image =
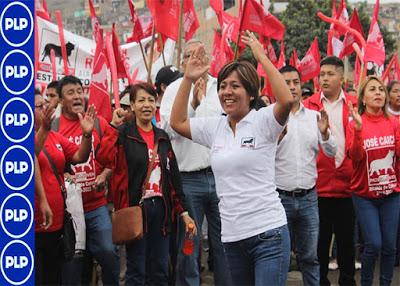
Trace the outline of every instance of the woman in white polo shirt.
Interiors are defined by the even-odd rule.
[[[285,125],[291,108],[293,98],[282,76],[266,56],[262,46],[252,32],[242,36],[242,41],[250,47],[256,59],[262,66],[270,79],[272,91],[276,98],[276,104],[256,111],[254,105],[259,95],[259,80],[255,68],[249,63],[235,61],[224,66],[219,73],[217,86],[220,102],[227,116],[200,118],[188,118],[187,113],[188,99],[191,86],[210,67],[200,59],[205,52],[203,46],[199,47],[190,58],[171,113],[171,126],[177,132],[195,142],[211,148],[211,163],[216,182],[216,190],[220,201],[219,205],[222,225],[221,238],[224,244],[234,285],[285,285],[289,263],[290,241],[285,212],[278,196],[274,182],[274,165],[277,140]]]

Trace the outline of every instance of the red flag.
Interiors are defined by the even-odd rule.
[[[266,50],[268,57],[272,63],[276,66],[278,61],[278,59],[275,52],[274,48],[270,40],[268,39],[266,43]]]
[[[385,49],[383,39],[378,23],[379,4],[379,0],[377,0],[375,6],[373,15],[370,26],[364,58],[365,63],[369,62],[373,62],[379,66],[383,66],[385,59]]]
[[[382,76],[382,80],[386,82],[390,82],[394,80],[400,81],[400,66],[398,58],[396,54],[397,53],[393,54],[393,55]]]
[[[97,40],[96,45],[96,49],[94,58],[94,62],[91,80],[91,83],[89,87],[89,99],[88,104],[93,104],[96,106],[96,110],[98,114],[104,117],[107,121],[111,121],[112,117],[112,113],[110,100],[110,96],[108,93],[108,89],[107,70],[109,70],[109,65],[108,67],[103,37],[103,33],[102,29],[97,30],[98,34],[96,37]]]
[[[349,21],[349,17],[348,12],[346,6],[345,0],[341,0],[338,11],[337,12],[335,16],[336,19],[343,23],[347,25]],[[333,29],[338,32],[338,36],[344,35],[347,32],[342,27],[335,25],[334,24]]]
[[[263,6],[262,6],[254,0],[246,0],[243,8],[243,12],[241,16],[240,31],[249,30],[273,39],[279,40],[283,40],[285,30],[285,26],[276,18],[270,13],[266,14]]]
[[[212,9],[216,12],[216,14],[221,12],[223,11],[223,7],[224,5],[223,0],[210,0],[210,5]]]
[[[121,50],[120,43],[116,31],[115,27],[115,23],[113,23],[112,28],[112,42],[113,52],[115,59],[117,70],[117,74],[118,78],[127,78],[130,82],[129,70],[129,66],[126,60],[126,56]]]
[[[221,16],[222,22],[221,28],[223,35],[224,33],[226,34],[226,38],[232,41],[236,42],[239,32],[239,19],[225,12],[221,12]]]
[[[147,4],[152,15],[156,31],[175,41],[179,40],[178,39],[179,29],[179,24],[180,0],[171,0],[167,1],[163,0],[147,0]]]
[[[360,47],[362,44],[352,33],[348,32],[346,32],[343,42],[343,48],[339,56],[339,58],[343,58],[344,56],[349,55],[354,52],[352,45],[355,41]],[[358,13],[356,8],[354,8],[352,17],[350,21],[349,27],[354,29],[356,30],[365,38],[359,18]]]
[[[48,21],[51,21],[50,13],[49,12],[47,6],[46,0],[43,0],[43,3],[40,2],[40,0],[35,0],[35,11],[37,16],[42,18]]]
[[[214,77],[217,77],[218,73],[225,63],[225,53],[221,48],[221,41],[222,41],[221,37],[217,31],[214,31],[214,39],[212,49],[212,57],[210,65],[209,73]]]
[[[279,69],[285,66],[286,64],[285,52],[284,41],[281,41],[280,48],[280,54],[277,65],[276,64],[277,69]]]
[[[185,41],[187,41],[191,39],[196,31],[199,27],[200,25],[197,16],[195,8],[193,4],[193,0],[185,0],[184,2],[184,6],[183,11],[184,9],[183,20],[183,29],[185,37]]]
[[[302,81],[305,82],[319,75],[320,67],[320,55],[318,45],[318,40],[319,39],[315,38],[309,49],[303,59],[302,59],[298,68],[299,72],[300,72]]]
[[[296,49],[293,49],[292,54],[290,58],[289,64],[297,69],[299,68],[300,62]]]
[[[100,24],[96,15],[95,9],[92,0],[88,0],[89,12],[90,12],[91,24],[92,26],[93,40],[94,38],[96,42],[97,40],[96,38],[98,34],[99,35],[98,31],[100,28]]]
[[[127,42],[138,42],[144,38],[144,36],[142,26],[138,16],[135,10],[134,4],[133,4],[132,0],[128,0],[128,4],[130,11],[131,16],[131,20],[133,24],[133,29],[132,34],[127,40]]]

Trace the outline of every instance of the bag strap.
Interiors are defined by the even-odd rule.
[[[146,177],[142,186],[142,197],[143,199],[143,197],[145,193],[145,189],[148,182],[149,182],[150,176],[152,172],[154,164],[155,158],[157,156],[158,148],[158,141],[156,141],[153,150],[153,155],[150,162],[148,166],[147,173]],[[142,200],[141,198],[141,202]]]
[[[42,151],[46,156],[49,162],[53,172],[60,186],[63,195],[64,203],[66,199],[66,192],[65,185],[63,184],[56,167],[54,162],[50,155],[49,154],[45,147],[43,147]]]

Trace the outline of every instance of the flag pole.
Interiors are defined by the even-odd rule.
[[[164,44],[163,39],[160,33],[158,33],[158,35],[161,45],[161,50],[163,62],[163,65],[166,66],[165,54],[164,53]]]
[[[148,64],[146,58],[143,47],[141,40],[139,40],[138,44],[139,42],[139,44],[142,56],[145,66],[147,72],[149,72]]]
[[[238,12],[241,13],[241,16],[239,13],[240,18],[240,23],[239,28],[238,35],[235,48],[235,54],[234,59],[235,61],[238,57],[239,44],[241,37],[241,31],[243,20],[243,15],[245,14],[245,10],[247,5],[247,0],[245,0],[244,4],[242,5],[242,1],[240,1],[241,6],[244,8],[238,10],[240,11]],[[241,11],[242,10],[244,11]]]
[[[69,75],[68,61],[67,56],[66,46],[65,42],[63,26],[62,21],[62,16],[60,11],[58,10],[54,13],[56,13],[56,18],[58,26],[59,32],[59,37],[61,46],[61,50],[64,67],[64,73],[66,76]]]
[[[155,33],[155,25],[153,25],[152,29],[152,33],[151,48],[150,53],[149,66],[147,80],[148,83],[152,84],[151,75],[153,60],[154,51]]]
[[[180,70],[181,57],[182,45],[182,35],[183,17],[183,10],[184,0],[180,0],[180,9],[179,20],[178,37],[177,58],[177,62],[176,67],[177,65],[178,70]]]

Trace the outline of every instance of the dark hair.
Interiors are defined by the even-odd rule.
[[[37,96],[35,95],[40,95],[41,97],[41,92],[39,88],[35,88],[34,91],[34,95]]]
[[[342,68],[344,71],[344,65],[343,61],[339,58],[335,56],[326,56],[320,63],[320,67],[322,67],[324,65],[332,65],[337,67],[335,68]]]
[[[335,56],[326,56],[320,63],[320,67],[324,66],[325,65],[331,65],[335,66],[336,70],[340,70],[340,71],[343,75],[344,71],[344,65],[343,61],[339,58]]]
[[[255,108],[256,102],[259,96],[259,85],[260,87],[259,78],[257,72],[253,65],[247,61],[234,61],[224,65],[218,74],[217,89],[219,91],[221,83],[224,80],[233,72],[236,71],[239,77],[241,84],[243,85],[249,96],[254,98],[250,102],[250,107],[251,109]]]
[[[70,75],[68,75],[61,79],[58,83],[57,92],[61,98],[63,97],[62,93],[62,89],[65,85],[70,84],[77,84],[81,86],[83,89],[83,87],[82,83],[80,79],[74,76]]]
[[[57,89],[59,84],[59,82],[57,81],[52,81],[47,85],[47,89],[50,88],[52,88]]]
[[[400,81],[394,80],[390,82],[389,83],[387,86],[387,90],[389,94],[393,88],[394,85],[396,84],[400,84]]]
[[[298,75],[300,80],[301,78],[301,76],[299,70],[294,67],[290,65],[287,65],[283,66],[283,67],[279,69],[279,71],[281,74],[291,72],[296,72]]]
[[[150,84],[145,82],[139,82],[141,83],[137,83],[131,86],[130,91],[130,102],[134,102],[136,100],[136,96],[139,90],[143,90],[147,92],[147,93],[151,95],[156,99],[157,97],[157,93],[153,85]]]
[[[374,75],[370,75],[369,77],[368,75],[360,85],[358,89],[358,112],[361,116],[365,111],[366,107],[363,102],[365,90],[367,85],[370,81],[375,80],[377,81],[383,86],[385,94],[385,104],[383,108],[383,110],[385,117],[389,116],[387,109],[388,102],[389,95],[388,97],[388,92],[384,84],[378,77]]]
[[[253,54],[247,54],[243,53],[239,56],[238,61],[246,61],[252,64],[255,68],[256,69],[257,69],[258,63]]]

